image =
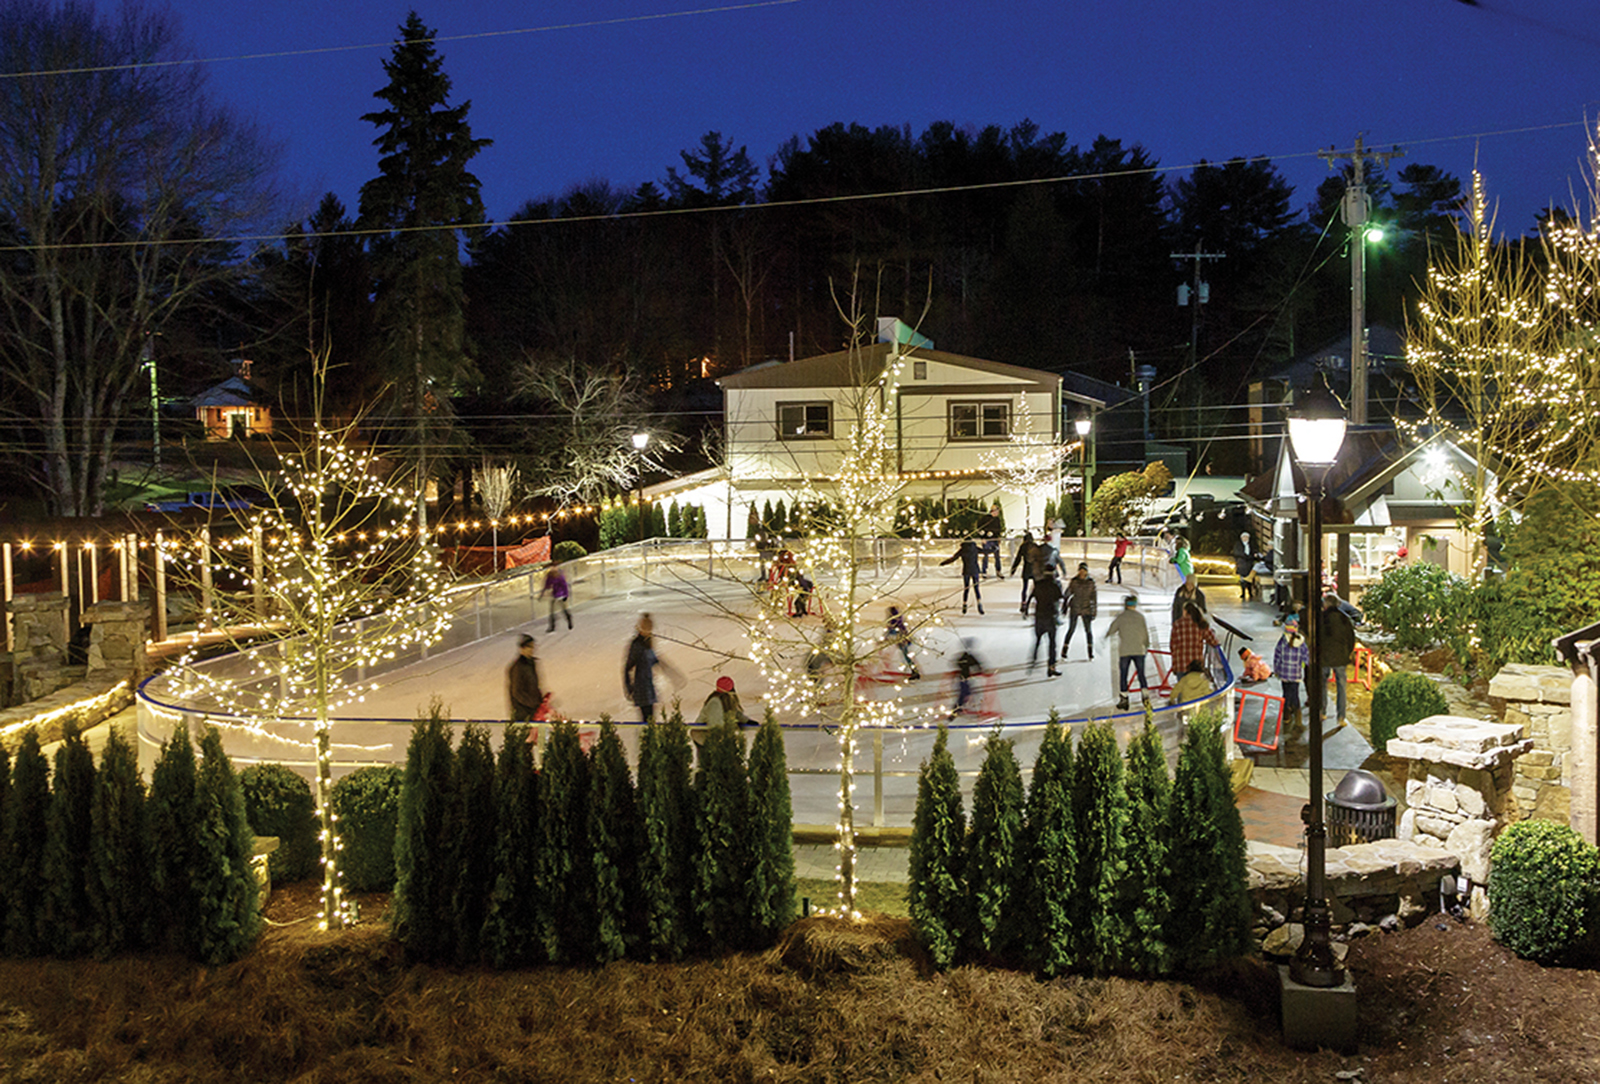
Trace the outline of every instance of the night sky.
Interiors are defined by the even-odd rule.
[[[1523,233],[1551,200],[1569,207],[1582,179],[1587,117],[1600,113],[1600,34],[1587,29],[1594,8],[1571,0],[1361,0],[1314,4],[1298,0],[1237,0],[1229,5],[1128,0],[1097,4],[1010,0],[992,5],[944,0],[789,0],[725,9],[684,0],[437,0],[415,6],[442,39],[438,47],[454,84],[452,103],[470,98],[473,134],[495,142],[473,162],[491,218],[506,219],[524,202],[600,177],[625,190],[660,177],[706,130],[719,130],[764,165],[785,139],[840,121],[923,129],[934,120],[1008,127],[1025,117],[1086,147],[1099,133],[1141,145],[1168,170],[1240,155],[1271,157],[1296,189],[1296,210],[1305,208],[1327,170],[1317,150],[1349,147],[1359,131],[1378,149],[1402,144],[1410,161],[1437,165],[1466,179],[1477,158],[1500,205],[1499,229]],[[310,55],[220,60],[208,66],[218,96],[257,118],[284,150],[284,180],[304,211],[330,189],[354,212],[360,185],[376,173],[375,128],[359,119],[385,80],[380,66],[411,4],[402,0],[180,0],[174,7],[198,55],[209,58],[312,49],[335,49]]]

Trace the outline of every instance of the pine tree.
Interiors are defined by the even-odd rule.
[[[46,841],[42,864],[45,887],[41,932],[42,946],[61,958],[81,955],[91,947],[92,916],[88,893],[95,773],[93,757],[82,734],[75,728],[69,728],[56,754],[51,797],[47,817]]]
[[[1071,927],[1075,934],[1077,964],[1099,974],[1107,974],[1123,966],[1129,940],[1127,916],[1121,910],[1120,884],[1126,870],[1124,851],[1127,813],[1123,760],[1110,722],[1089,723],[1075,755],[1072,792],[1073,834],[1076,857],[1077,887],[1074,892]]]
[[[361,186],[360,226],[384,232],[370,242],[377,277],[375,315],[394,401],[391,413],[406,420],[407,442],[414,451],[419,483],[430,477],[431,455],[450,436],[449,401],[456,388],[476,375],[467,354],[464,329],[464,293],[457,226],[481,223],[484,216],[479,181],[468,169],[468,162],[491,141],[473,138],[467,118],[471,102],[448,106],[451,82],[434,47],[435,32],[410,12],[384,68],[389,83],[375,94],[386,106],[361,118],[378,127],[379,175]],[[418,502],[419,519],[425,515],[426,503]]]
[[[455,756],[448,821],[453,880],[451,918],[454,925],[454,956],[459,964],[478,962],[482,951],[482,934],[493,884],[496,830],[495,817],[495,764],[486,729],[475,723],[465,726]]]
[[[975,950],[1001,955],[1011,947],[1012,923],[1020,906],[1019,889],[1023,872],[1021,853],[1024,799],[1021,777],[1012,742],[999,736],[998,730],[986,739],[986,753],[974,788],[972,828],[968,851],[967,882],[971,920],[969,939]]]
[[[758,515],[757,508],[753,501],[748,507],[746,526],[746,538],[752,540],[757,539],[762,533],[762,521]]]
[[[1188,726],[1176,771],[1168,814],[1168,896],[1174,903],[1167,921],[1167,941],[1175,968],[1192,972],[1244,954],[1251,949],[1251,917],[1243,826],[1232,792],[1218,711],[1210,709],[1198,713]]]
[[[742,742],[735,727],[711,727],[700,750],[700,765],[696,775],[697,846],[693,860],[693,901],[696,923],[713,949],[743,948],[749,943],[750,919],[749,873],[750,859],[749,819],[750,799]]]
[[[953,963],[967,929],[967,895],[965,871],[966,827],[959,776],[948,746],[948,729],[941,725],[931,756],[921,765],[909,856],[909,880],[907,895],[910,916],[919,941],[929,952],[936,968],[947,968]]]
[[[752,848],[750,883],[752,929],[759,943],[768,943],[795,919],[795,883],[793,849],[792,803],[782,732],[770,708],[753,742],[749,760],[751,807],[750,831]]]
[[[151,878],[153,911],[165,933],[163,940],[171,947],[190,953],[195,944],[193,935],[199,925],[198,902],[191,886],[191,871],[199,861],[198,840],[203,824],[198,794],[198,766],[186,723],[179,721],[170,739],[164,743],[152,773],[148,804],[151,850]]]
[[[667,537],[668,533],[664,509],[660,502],[654,502],[649,507],[649,535],[656,538]]]
[[[595,959],[602,964],[621,958],[629,952],[637,938],[638,859],[641,829],[633,784],[622,743],[613,722],[605,720],[590,756],[591,789],[588,810],[587,840],[594,877]]]
[[[35,956],[49,949],[42,924],[45,889],[43,866],[50,796],[48,763],[43,754],[36,730],[30,727],[25,731],[12,766],[11,807],[5,851],[9,885],[5,946],[7,954],[15,956]]]
[[[695,817],[690,771],[691,745],[681,713],[675,709],[667,725],[645,727],[641,735],[639,759],[639,803],[644,836],[640,864],[640,887],[644,920],[644,952],[650,959],[680,960],[689,947],[693,926],[690,887]]]
[[[1053,709],[1035,764],[1026,806],[1027,882],[1024,929],[1033,962],[1045,976],[1053,977],[1068,972],[1075,965],[1072,924],[1073,896],[1077,883],[1071,796],[1074,767],[1071,731],[1062,727]]]
[[[684,521],[682,511],[677,500],[673,500],[668,507],[666,519],[666,532],[668,537],[675,538],[687,537],[688,533],[684,529]]]
[[[1128,746],[1126,786],[1129,812],[1124,850],[1127,872],[1123,882],[1123,913],[1129,917],[1131,938],[1128,966],[1138,974],[1163,975],[1170,966],[1164,932],[1170,909],[1166,864],[1167,831],[1171,790],[1163,741],[1147,714],[1145,726]]]
[[[783,500],[779,499],[774,507],[773,518],[774,530],[779,537],[789,537],[792,532],[792,525]]]
[[[92,811],[89,896],[92,911],[93,950],[103,957],[146,945],[152,919],[149,874],[151,864],[145,789],[140,777],[136,751],[119,729],[112,727],[101,755]]]
[[[502,969],[523,966],[539,959],[534,936],[540,887],[534,876],[538,783],[539,777],[534,767],[531,742],[532,733],[527,723],[511,723],[506,726],[495,774],[496,808],[495,873],[483,935],[484,953],[493,966]]]
[[[245,814],[243,793],[233,766],[224,752],[221,735],[216,726],[207,726],[200,743],[201,760],[195,792],[201,816],[195,851],[197,860],[189,875],[199,921],[192,934],[193,955],[205,964],[218,965],[238,959],[253,945],[261,930],[259,889],[252,863],[254,837]]]
[[[776,539],[782,533],[778,530],[774,515],[773,507],[769,499],[763,502],[761,520],[763,533],[770,538]]]
[[[450,911],[454,881],[447,830],[451,802],[454,754],[442,705],[435,699],[428,714],[414,723],[408,747],[394,848],[396,881],[391,907],[394,934],[411,960],[451,959],[454,955],[453,924]]]
[[[576,724],[565,722],[555,724],[543,759],[538,818],[537,877],[544,889],[538,930],[547,960],[557,963],[581,962],[593,958],[594,932],[593,871],[587,844],[587,813],[589,801],[589,761],[582,748]]]

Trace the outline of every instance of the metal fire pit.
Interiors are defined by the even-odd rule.
[[[1338,847],[1396,837],[1396,800],[1388,794],[1380,779],[1371,772],[1356,769],[1347,772],[1334,791],[1326,794],[1326,819],[1329,846]]]

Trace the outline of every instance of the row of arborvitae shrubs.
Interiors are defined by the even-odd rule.
[[[241,788],[215,728],[205,730],[197,755],[186,728],[179,727],[161,752],[146,792],[132,745],[113,729],[97,765],[82,735],[70,731],[56,753],[53,774],[34,731],[25,732],[14,758],[0,748],[0,925],[5,953],[15,956],[101,956],[148,947],[179,950],[211,965],[236,959],[252,945],[260,930],[258,891],[252,866],[253,836],[245,817]]]
[[[698,949],[752,948],[767,944],[794,916],[791,804],[781,732],[771,718],[757,731],[746,763],[743,739],[734,727],[709,729],[692,772],[691,737],[681,717],[641,730],[637,783],[632,777],[617,729],[607,720],[587,753],[575,723],[554,724],[536,771],[526,724],[509,724],[497,759],[484,728],[468,724],[453,748],[448,721],[437,707],[413,728],[400,795],[392,918],[395,935],[412,959],[511,967],[534,963],[601,963],[625,957],[672,961]]]
[[[1161,737],[1148,722],[1122,755],[1110,723],[1088,724],[1074,750],[1071,732],[1053,718],[1046,730],[1026,795],[1011,741],[992,734],[973,794],[972,824],[968,830],[957,771],[943,729],[920,775],[910,858],[909,906],[917,936],[940,968],[963,959],[1019,964],[1051,976],[1071,972],[1159,975],[1205,969],[1253,950],[1243,827],[1235,805],[1218,714],[1201,713],[1187,729],[1174,778],[1169,780]]]

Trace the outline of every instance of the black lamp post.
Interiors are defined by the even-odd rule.
[[[1347,424],[1340,405],[1325,387],[1314,387],[1299,397],[1288,419],[1289,438],[1294,455],[1307,476],[1309,555],[1308,607],[1306,633],[1310,655],[1307,704],[1310,723],[1310,802],[1302,813],[1307,825],[1306,896],[1303,912],[1304,938],[1290,966],[1290,978],[1304,986],[1332,988],[1343,982],[1343,972],[1334,959],[1330,943],[1331,915],[1325,889],[1326,829],[1322,776],[1323,762],[1323,706],[1325,695],[1320,627],[1323,563],[1321,506],[1326,475],[1338,457]]]
[[[645,511],[642,498],[643,482],[643,455],[649,440],[649,433],[641,431],[632,435],[632,442],[640,457],[639,473],[637,484],[637,508],[640,527],[639,541],[643,546],[646,536]]]
[[[1081,535],[1087,538],[1089,522],[1088,518],[1089,484],[1087,461],[1088,442],[1092,427],[1092,421],[1088,413],[1080,413],[1074,423],[1080,445],[1080,471],[1081,477],[1080,500],[1080,511]]]

